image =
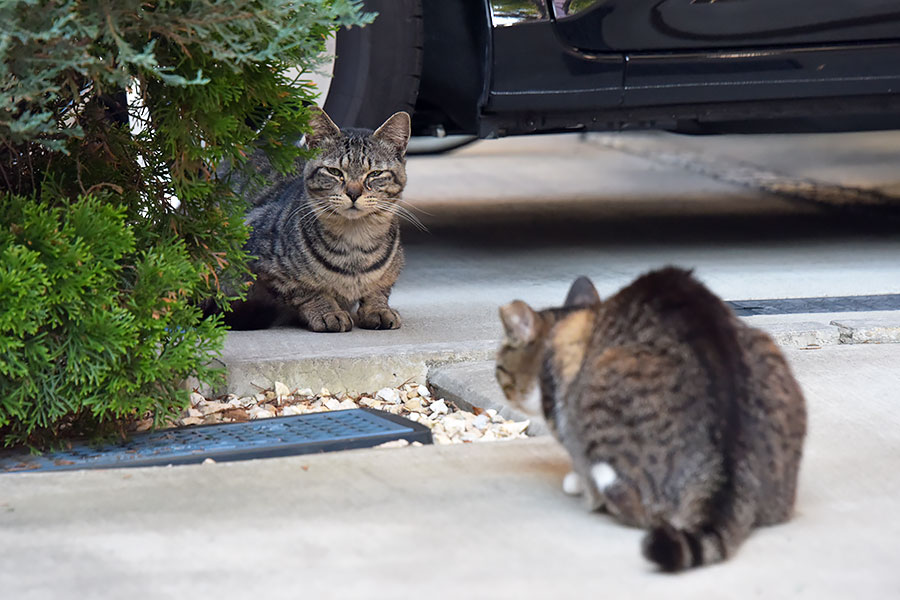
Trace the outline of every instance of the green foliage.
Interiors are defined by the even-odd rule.
[[[0,3],[0,299],[0,427],[9,442],[45,439],[73,423],[92,425],[153,410],[159,419],[183,405],[185,394],[177,391],[178,383],[190,375],[208,382],[216,373],[206,366],[219,350],[225,333],[219,320],[204,320],[196,307],[204,298],[231,299],[224,283],[242,280],[246,272],[244,203],[215,172],[226,161],[240,177],[248,156],[260,146],[277,169],[286,173],[305,152],[289,142],[304,132],[315,90],[307,81],[328,36],[339,26],[368,22],[355,0],[8,0]]]
[[[0,223],[0,293],[9,309],[0,313],[0,427],[6,427],[15,439],[25,439],[37,432],[54,434],[74,422],[138,416],[152,409],[160,419],[184,406],[186,391],[177,389],[177,381],[193,374],[210,380],[213,370],[196,360],[217,350],[225,333],[215,320],[199,320],[199,310],[189,300],[202,284],[182,241],[138,251],[123,208],[91,197],[60,201],[57,207],[13,195],[7,199]]]

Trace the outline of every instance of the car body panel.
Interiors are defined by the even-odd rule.
[[[492,78],[486,110],[520,110],[535,106],[537,100],[546,110],[572,110],[588,107],[616,106],[622,102],[625,60],[619,53],[591,55],[572,51],[561,45],[550,21],[538,21],[493,29],[493,51]]]
[[[717,102],[889,94],[900,91],[900,43],[883,44],[761,49],[711,52],[669,53],[636,53],[628,55],[623,103],[629,107],[664,103]]]
[[[881,121],[884,127],[897,127],[900,107],[900,0],[779,0],[605,0],[592,4],[587,0],[422,0],[426,35],[421,91],[414,118],[414,130],[494,136],[541,132],[649,127],[701,132],[730,131],[844,130],[857,128],[861,116],[869,129]],[[566,17],[562,10],[581,11]]]
[[[787,46],[867,41],[900,40],[900,0],[844,0],[840,1],[814,0],[600,0],[591,4],[578,2],[589,7],[574,14],[554,19],[560,37],[566,45],[588,51],[634,51]]]

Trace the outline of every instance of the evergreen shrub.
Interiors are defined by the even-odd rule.
[[[187,392],[179,384],[189,376],[211,384],[220,373],[208,366],[221,349],[226,331],[219,318],[204,319],[198,304],[211,296],[224,305],[246,271],[244,214],[247,202],[231,193],[228,180],[217,175],[217,166],[227,161],[241,177],[249,154],[261,147],[275,168],[286,173],[305,152],[290,142],[305,130],[315,90],[307,81],[328,38],[338,26],[360,25],[371,19],[355,0],[6,0],[0,4],[0,432],[3,444],[43,444],[68,433],[93,431],[152,411],[159,422],[186,406]]]

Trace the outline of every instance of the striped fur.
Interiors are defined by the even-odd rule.
[[[588,506],[593,510],[604,509],[627,525],[648,529],[642,553],[668,572],[720,561],[732,555],[754,527],[787,521],[792,511],[806,425],[805,403],[800,390],[778,348],[767,335],[740,322],[723,303],[688,272],[671,267],[646,274],[604,302],[584,291],[584,281],[576,282],[565,307],[536,312],[519,300],[500,309],[507,336],[496,358],[498,379],[510,403],[524,409],[523,394],[537,387],[541,393],[540,411],[573,460],[573,468],[582,480]]]
[[[255,257],[250,267],[257,277],[246,302],[236,305],[227,319],[234,328],[256,328],[296,321],[314,331],[346,332],[355,325],[371,329],[397,329],[401,323],[399,314],[388,305],[388,298],[404,264],[398,219],[406,213],[399,200],[406,181],[404,157],[411,123],[406,113],[396,113],[376,131],[349,129],[340,131],[323,111],[317,111],[311,124],[313,130],[307,137],[307,146],[319,151],[316,157],[306,163],[302,177],[276,184],[248,215],[246,220],[252,231],[245,250]]]

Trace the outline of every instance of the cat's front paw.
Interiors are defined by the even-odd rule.
[[[398,329],[401,325],[401,320],[399,314],[394,310],[389,307],[384,309],[374,310],[365,312],[359,311],[357,315],[358,319],[357,325],[362,328],[371,329]]]
[[[314,316],[309,319],[308,326],[310,330],[317,332],[344,332],[352,330],[352,319],[350,315],[347,311],[340,310],[336,311],[326,312]]]

